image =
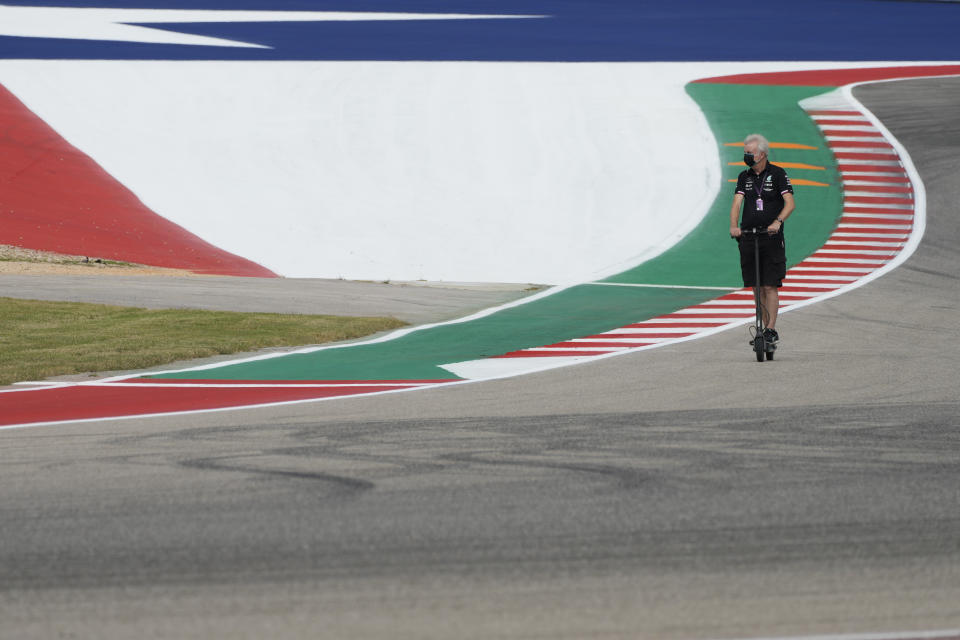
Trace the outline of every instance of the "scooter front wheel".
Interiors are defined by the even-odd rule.
[[[755,337],[754,347],[756,358],[759,363],[764,361],[765,346],[765,341],[761,335],[757,335],[756,339]]]

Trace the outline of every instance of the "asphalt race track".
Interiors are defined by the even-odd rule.
[[[665,348],[520,378],[410,393],[211,414],[28,428],[0,433],[0,635],[7,637],[80,637],[583,638],[721,638],[960,629],[960,327],[960,237],[956,204],[960,199],[960,79],[930,79],[867,85],[854,92],[908,149],[927,187],[927,231],[917,253],[901,268],[851,293],[781,317],[782,347],[774,363],[755,363],[745,328]],[[722,229],[717,244],[730,251]]]
[[[127,276],[107,277],[80,275],[61,276],[0,274],[0,296],[59,301],[81,302],[150,308],[171,308],[184,307],[223,311],[264,312],[302,314],[330,314],[350,316],[391,316],[413,324],[437,322],[461,317],[488,307],[505,303],[526,295],[523,290],[534,288],[525,284],[488,284],[452,283],[448,284],[384,283],[321,279],[226,278],[214,276],[159,277],[146,276]]]

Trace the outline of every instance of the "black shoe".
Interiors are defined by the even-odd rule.
[[[776,344],[779,340],[779,336],[776,330],[767,328],[769,329],[764,329],[764,339],[766,343],[771,344]]]

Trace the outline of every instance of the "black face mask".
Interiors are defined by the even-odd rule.
[[[754,158],[754,154],[750,153],[745,153],[743,157],[743,162],[749,167],[753,167],[756,162]]]

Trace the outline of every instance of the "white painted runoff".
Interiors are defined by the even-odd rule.
[[[284,276],[387,280],[567,283],[587,281],[628,268],[665,250],[698,224],[722,186],[717,144],[700,110],[683,89],[690,80],[723,74],[845,66],[841,63],[587,63],[46,61],[0,61],[0,82],[57,131],[135,193],[150,208],[215,245],[262,264]]]

